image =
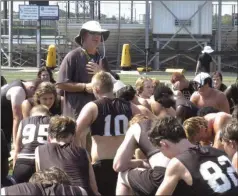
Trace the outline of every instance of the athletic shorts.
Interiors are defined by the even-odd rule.
[[[113,170],[113,160],[109,159],[107,160],[100,160],[93,164],[93,167],[95,175],[99,193],[104,196],[114,196],[116,193],[116,188],[118,173]]]
[[[35,159],[28,159],[18,158],[16,161],[15,166],[13,172],[13,177],[17,183],[19,183],[28,182],[32,175],[36,172],[35,165]]]
[[[164,179],[165,169],[164,167],[156,167],[153,169],[139,170],[133,169],[128,172],[128,180],[131,187],[135,195],[155,195],[156,192],[158,188]]]

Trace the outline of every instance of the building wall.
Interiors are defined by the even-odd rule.
[[[152,34],[175,34],[179,30],[180,26],[175,26],[175,18],[166,8],[160,1],[152,1]],[[212,35],[212,14],[213,6],[211,0],[205,4],[205,5],[201,10],[200,15],[199,12],[191,19],[191,26],[187,26],[188,30],[193,34]],[[166,6],[173,12],[175,16],[177,16],[179,20],[188,20],[198,9],[205,1],[163,1]],[[188,33],[184,28],[177,34],[182,35],[188,35]]]

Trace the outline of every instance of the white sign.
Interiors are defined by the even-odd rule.
[[[59,18],[59,7],[56,5],[50,5],[48,6],[40,6],[39,14],[39,18],[42,20],[58,20]]]
[[[19,5],[19,19],[22,20],[38,20],[39,18],[39,7],[34,5]]]

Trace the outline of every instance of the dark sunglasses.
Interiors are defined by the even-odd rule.
[[[89,31],[90,36],[91,35],[94,35],[101,36],[101,33],[99,32],[95,32]]]
[[[201,83],[194,82],[193,85],[194,89],[196,90],[204,86],[204,85],[199,84]]]

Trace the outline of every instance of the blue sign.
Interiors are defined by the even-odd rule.
[[[48,6],[39,6],[39,19],[42,20],[59,20],[59,6],[57,5],[50,5]]]
[[[19,19],[22,20],[38,20],[39,18],[39,10],[38,6],[30,5],[19,5]]]

